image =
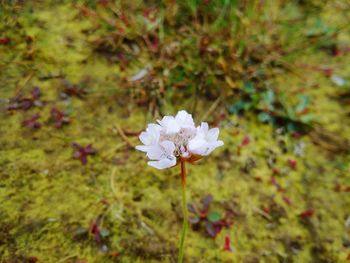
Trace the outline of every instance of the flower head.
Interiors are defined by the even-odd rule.
[[[136,149],[145,152],[147,156],[150,160],[149,165],[158,169],[163,169],[175,166],[179,158],[186,159],[192,158],[196,159],[200,156],[207,156],[216,148],[224,144],[222,141],[218,140],[219,132],[218,128],[209,129],[207,122],[202,122],[200,126],[196,127],[193,120],[192,115],[183,110],[177,113],[175,117],[171,116],[164,116],[161,120],[157,120],[158,124],[149,124],[146,131],[142,132],[139,137],[143,145],[136,146]]]

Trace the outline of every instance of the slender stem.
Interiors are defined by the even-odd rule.
[[[183,262],[184,252],[184,248],[185,238],[188,226],[188,214],[186,196],[186,172],[185,161],[183,160],[181,160],[181,168],[182,188],[182,198],[183,218],[183,224],[181,234],[180,242],[179,246],[179,250],[178,263],[182,263]]]
[[[183,188],[185,188],[186,182],[186,172],[185,161],[183,160],[179,161],[181,162],[181,174],[182,184]]]

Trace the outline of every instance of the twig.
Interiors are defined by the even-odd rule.
[[[253,210],[257,213],[261,215],[267,219],[271,221],[272,219],[272,217],[267,213],[257,207],[254,207]]]
[[[111,173],[110,180],[110,184],[112,191],[115,196],[116,198],[117,196],[117,195],[114,184],[114,176],[116,171],[116,167],[114,167]]]
[[[28,74],[21,85],[18,84],[16,88],[16,94],[18,94],[21,89],[32,79],[33,75],[33,73],[29,73],[31,74]]]
[[[48,74],[49,75],[39,77],[39,80],[43,81],[53,79],[59,78],[63,78],[66,76],[60,73],[58,74],[50,74],[52,73]]]
[[[200,119],[202,120],[206,120],[210,114],[214,111],[220,102],[221,102],[222,98],[223,97],[219,96],[210,107],[202,116]]]
[[[67,256],[63,258],[56,262],[59,262],[57,263],[61,262],[65,262],[70,259],[77,257],[77,255],[70,255],[68,256]]]
[[[125,134],[123,130],[116,124],[115,127],[117,130],[119,134],[126,143],[132,148],[136,147],[134,145]]]

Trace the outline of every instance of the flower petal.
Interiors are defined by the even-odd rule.
[[[188,113],[184,110],[182,110],[178,112],[175,118],[175,119],[182,128],[194,127],[194,122],[191,114]]]
[[[179,132],[180,128],[179,124],[178,123],[173,116],[164,116],[162,120],[157,122],[166,130],[164,131],[168,134],[171,133],[175,133]]]
[[[145,152],[147,152],[149,148],[149,146],[143,145],[137,145],[135,148],[140,151]]]
[[[152,145],[154,146],[149,146],[148,150],[147,151],[147,155],[149,159],[153,160],[157,160],[161,159],[164,155],[164,152],[162,148],[158,145]]]
[[[170,141],[164,141],[162,142],[161,143],[162,148],[163,146],[164,152],[168,155],[172,155],[174,154],[175,146],[174,142]]]
[[[224,145],[223,141],[216,141],[209,143],[207,148],[204,154],[202,155],[206,155],[205,156],[210,154],[212,151],[221,146]]]
[[[139,136],[140,141],[144,144],[147,145],[151,144],[152,140],[152,138],[148,132],[142,132]]]
[[[202,136],[196,136],[196,137],[189,141],[188,145],[188,149],[192,152],[195,152],[195,150],[199,149],[205,146],[207,143]]]
[[[208,132],[209,128],[209,126],[207,122],[202,122],[200,127],[199,128],[201,132],[206,133]]]
[[[217,128],[213,128],[209,130],[207,134],[206,139],[211,142],[214,141],[216,141],[218,139],[219,133],[219,129]]]
[[[171,167],[176,165],[176,159],[173,155],[172,158],[164,158],[158,161],[152,161],[148,162],[148,165],[161,170],[164,169]]]

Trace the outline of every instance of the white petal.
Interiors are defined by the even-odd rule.
[[[189,142],[188,147],[189,151],[193,154],[195,154],[203,156],[209,155],[212,151],[218,147],[223,145],[223,143],[222,141],[212,140],[214,141],[209,141],[200,134],[197,134],[197,136]],[[207,134],[206,133],[207,136],[206,137],[209,135]]]
[[[156,124],[149,124],[146,130],[149,135],[150,135],[152,139],[152,143],[154,143],[158,142],[160,136],[161,126]]]
[[[221,146],[224,145],[223,141],[216,141],[214,142],[213,142],[208,145],[208,149],[206,151],[204,155],[209,155],[212,151]]]
[[[196,136],[196,137],[189,141],[188,146],[188,150],[189,148],[190,152],[194,152],[195,150],[200,148],[206,145],[208,143],[200,136]]]
[[[175,148],[175,144],[173,142],[169,141],[165,141],[161,142],[161,144],[162,148],[163,146],[164,152],[168,155],[173,155],[174,153]]]
[[[151,144],[152,140],[152,138],[148,132],[142,132],[139,136],[140,141],[144,144],[147,145]]]
[[[207,146],[204,146],[193,150],[192,152],[191,150],[192,153],[198,155],[203,156],[207,155],[207,153],[209,149]]]
[[[194,127],[194,122],[191,114],[188,113],[184,110],[182,110],[178,112],[175,118],[179,125],[184,128],[191,127],[195,128]]]
[[[152,123],[150,123],[149,125],[148,123],[147,131],[148,131],[153,134],[158,134],[162,128],[160,125]]]
[[[147,152],[149,148],[149,146],[141,145],[139,145],[135,147],[136,149],[143,152]]]
[[[175,133],[179,131],[180,130],[180,126],[179,125],[173,116],[164,116],[162,120],[157,122],[164,128],[166,133]]]
[[[224,145],[224,142],[220,140],[219,140],[215,142],[217,143],[216,144],[217,146],[215,147],[219,147]]]
[[[208,132],[209,128],[208,123],[206,122],[202,122],[200,127],[200,131],[206,133]]]
[[[149,148],[147,152],[147,155],[149,159],[153,160],[157,160],[161,159],[164,155],[164,152],[162,148],[158,145],[153,145],[155,146],[149,146]]]
[[[219,135],[219,129],[217,128],[213,128],[209,130],[206,136],[206,138],[209,142],[216,141]]]
[[[176,159],[173,155],[173,157],[169,159],[170,158],[164,158],[158,161],[152,161],[148,162],[148,165],[154,167],[158,169],[165,169],[176,165]]]

